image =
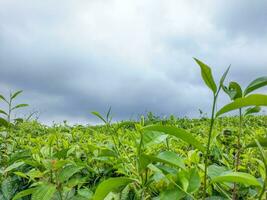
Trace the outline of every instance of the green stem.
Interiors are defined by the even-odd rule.
[[[208,160],[210,152],[210,147],[212,132],[214,124],[215,119],[214,114],[215,116],[215,109],[217,97],[218,93],[215,95],[214,96],[212,109],[211,120],[209,130],[208,139],[208,143],[206,149],[204,164],[205,165],[204,170],[204,181],[203,198],[204,200],[206,196],[207,184],[207,174]]]
[[[241,141],[242,130],[243,132],[242,127],[243,123],[242,110],[240,107],[239,112],[239,132],[237,138],[237,152],[235,158],[235,171],[239,171],[240,159],[241,144],[240,139]],[[234,185],[232,199],[233,200],[237,199],[237,194],[238,190],[236,182]]]

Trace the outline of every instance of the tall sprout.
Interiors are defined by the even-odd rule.
[[[221,78],[220,81],[219,87],[218,88],[214,80],[211,69],[210,67],[201,61],[195,58],[194,59],[200,67],[201,69],[201,76],[205,83],[212,92],[213,94],[213,100],[211,112],[210,123],[208,135],[208,140],[204,157],[204,181],[203,194],[203,198],[204,200],[206,196],[207,184],[207,177],[208,159],[210,154],[210,150],[211,138],[215,120],[215,109],[218,97],[219,94],[224,81],[230,68],[230,65],[228,68]]]
[[[236,82],[230,82],[228,86],[229,87],[222,85],[222,87],[224,91],[229,97],[232,101],[234,101],[239,98],[243,98],[255,90],[267,85],[267,77],[261,77],[254,80],[248,85],[244,91],[242,89],[240,85]],[[242,108],[238,108],[239,114],[239,129],[237,137],[237,148],[235,156],[235,171],[239,171],[240,161],[240,156],[242,147],[241,142],[241,138],[243,131],[243,118],[248,115],[259,112],[261,107],[257,106],[247,108],[244,113]],[[234,184],[233,194],[232,199],[236,199],[237,197],[237,186],[238,185]]]

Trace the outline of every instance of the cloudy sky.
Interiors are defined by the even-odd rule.
[[[204,84],[200,76],[200,70],[191,57],[197,57],[210,65],[217,80],[230,63],[232,67],[227,81],[234,80],[240,82],[244,87],[255,78],[267,74],[267,0],[237,0],[233,1],[223,0],[164,0],[25,0],[0,0],[0,93],[6,94],[10,91],[21,89],[25,91],[18,100],[32,105],[24,112],[38,111],[40,120],[46,123],[54,121],[59,123],[65,119],[73,123],[93,123],[96,119],[89,113],[94,110],[104,113],[111,105],[115,120],[134,118],[148,111],[152,111],[159,115],[170,115],[195,117],[199,116],[198,108],[209,114],[211,99],[211,93]],[[218,107],[229,101],[223,94],[218,105]]]

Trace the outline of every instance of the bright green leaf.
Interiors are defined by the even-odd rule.
[[[217,117],[223,114],[240,108],[250,106],[267,106],[267,95],[257,94],[253,94],[246,97],[240,98],[239,98],[234,101],[233,102],[226,105],[217,112],[216,117]]]
[[[120,189],[125,186],[134,181],[133,179],[121,177],[117,177],[119,178],[110,178],[104,181],[99,184],[94,195],[94,196],[93,200],[104,200],[105,198],[110,192],[119,190]]]
[[[51,200],[53,196],[56,191],[56,186],[52,184],[47,184],[49,183],[45,184],[44,184],[37,187],[35,191],[34,191],[32,195],[32,199],[30,200]]]
[[[201,72],[202,78],[208,87],[212,90],[214,94],[217,92],[217,87],[212,75],[211,68],[207,65],[201,61],[195,58],[194,59],[200,67],[201,68]]]
[[[60,172],[58,176],[59,181],[63,183],[65,181],[66,181],[72,176],[76,173],[80,171],[81,169],[82,168],[74,165],[67,165],[67,166],[63,168]]]
[[[15,195],[12,200],[14,200],[21,199],[21,198],[32,194],[36,189],[37,188],[29,188],[31,189],[27,189],[20,192]]]
[[[155,125],[150,125],[152,126],[148,126],[144,127],[145,134],[149,134],[154,131],[156,131],[161,132],[166,134],[171,135],[184,141],[198,149],[202,151],[203,153],[205,150],[205,149],[199,141],[195,139],[195,138],[192,134],[188,132],[183,129],[171,126]]]
[[[261,185],[257,179],[253,176],[247,173],[239,172],[231,172],[229,173],[223,174],[216,177],[212,179],[212,182],[217,183],[222,183],[226,182],[233,183],[239,183],[247,185],[260,186],[262,186]]]
[[[244,96],[245,96],[250,93],[254,91],[255,90],[267,85],[267,76],[263,76],[265,77],[261,77],[256,79],[250,83],[247,87],[244,92]]]

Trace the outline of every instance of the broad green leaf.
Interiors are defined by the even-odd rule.
[[[30,200],[51,200],[53,196],[56,191],[56,186],[52,184],[50,184],[46,183],[48,184],[43,184],[37,187],[35,191],[34,191],[32,195],[32,199]]]
[[[19,167],[25,163],[23,162],[17,162],[15,163],[14,163],[6,168],[4,171],[6,173],[10,171]]]
[[[157,131],[153,132],[150,132],[150,134],[145,134],[143,135],[143,139],[142,144],[143,142],[144,147],[146,147],[146,148],[156,144],[158,144],[164,141],[166,141],[167,135],[160,132],[156,132]]]
[[[207,65],[201,61],[195,58],[194,59],[200,67],[201,68],[201,72],[202,78],[208,87],[212,90],[214,94],[217,92],[217,87],[212,75],[211,68]]]
[[[19,94],[23,92],[21,89],[20,91],[18,91],[13,94],[12,93],[11,99],[12,99],[16,98]]]
[[[15,106],[11,109],[14,110],[20,108],[30,106],[27,104],[19,104]]]
[[[261,77],[256,79],[250,83],[247,87],[244,92],[244,96],[245,96],[255,90],[267,85],[267,76],[263,76],[265,77]]]
[[[240,108],[250,106],[267,106],[267,95],[257,94],[253,94],[246,97],[240,98],[239,98],[234,101],[233,102],[226,105],[222,108],[216,113],[216,117],[217,117],[223,114]]]
[[[94,195],[94,196],[93,200],[104,200],[105,198],[110,192],[119,190],[120,189],[124,186],[128,185],[128,184],[133,182],[134,180],[129,178],[119,177],[117,178],[110,178],[104,181],[99,184]]]
[[[231,100],[234,100],[238,98],[241,98],[243,94],[242,95],[242,90],[240,85],[236,82],[230,82],[228,87],[224,86],[223,87],[224,92],[227,93]]]
[[[36,189],[37,188],[29,188],[31,189],[27,189],[20,192],[15,195],[12,200],[14,200],[21,199],[21,198],[32,194]]]
[[[96,116],[100,119],[105,123],[107,123],[107,122],[98,112],[95,111],[91,112],[91,113]]]
[[[264,150],[258,141],[259,140],[255,140],[256,143],[259,149],[264,163],[266,169],[267,165],[267,159],[266,154]]]
[[[5,199],[9,200],[10,199],[11,199],[16,192],[16,191],[18,188],[16,186],[16,182],[9,177],[8,177],[4,179],[1,185],[0,190],[1,192],[2,190],[2,193]]]
[[[8,115],[4,110],[0,109],[0,114],[4,114],[4,115],[8,116]]]
[[[74,165],[67,165],[67,166],[63,168],[60,172],[58,176],[59,181],[62,183],[65,181],[66,181],[72,176],[76,173],[80,171],[81,169],[82,168]]]
[[[239,172],[231,172],[229,173],[223,174],[216,177],[212,179],[212,182],[217,183],[222,183],[226,182],[233,183],[239,183],[247,185],[260,186],[262,186],[261,185],[257,179],[253,176],[247,173]]]
[[[208,166],[207,172],[208,176],[212,179],[222,174],[227,172],[227,168],[222,166],[215,165],[212,165]]]
[[[9,125],[8,121],[3,118],[0,117],[0,126],[8,127]]]
[[[258,138],[257,140],[262,147],[267,147],[267,138]],[[246,146],[248,148],[253,147],[257,147],[258,146],[256,142],[252,142]]]
[[[174,166],[179,167],[183,169],[185,169],[185,165],[183,159],[176,154],[176,153],[169,151],[165,151],[160,153],[155,157],[161,160],[163,162]]]
[[[246,110],[244,115],[246,116],[247,115],[258,113],[260,112],[261,108],[262,107],[256,106],[252,107],[251,107],[247,109]]]
[[[198,149],[204,152],[205,150],[204,146],[197,140],[195,138],[192,134],[188,132],[183,129],[171,126],[155,125],[150,125],[152,126],[148,126],[144,127],[145,134],[149,134],[154,131],[161,132],[166,134],[171,135],[184,141]]]
[[[193,193],[197,191],[201,185],[201,180],[198,172],[196,168],[194,168],[187,170],[188,171],[183,170],[178,173],[178,180],[181,184],[183,187],[184,191],[188,192],[189,193]]]
[[[192,170],[191,168],[188,174],[188,178],[187,176],[189,182],[188,189],[187,187],[187,192],[192,193],[196,192],[200,187],[201,185],[201,180],[197,169],[196,168],[192,168]]]
[[[160,200],[178,200],[183,199],[186,195],[186,193],[179,189],[175,188],[175,189],[166,190],[160,193]]]

